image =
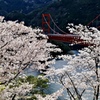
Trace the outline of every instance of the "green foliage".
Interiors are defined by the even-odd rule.
[[[18,87],[24,83],[26,83],[27,82],[25,78],[20,78],[16,79],[13,83],[12,81],[12,85],[9,85],[9,89],[10,88]]]
[[[33,87],[32,91],[30,92],[33,94],[42,94],[40,95],[45,96],[44,90],[48,87],[48,83],[47,85],[48,81],[49,83],[48,79],[44,79],[32,76],[28,76],[26,79],[30,84],[34,84]]]
[[[6,88],[5,85],[0,85],[0,93]]]
[[[18,87],[24,83],[29,82],[29,84],[33,84],[33,88],[32,89],[28,95],[24,97],[18,97],[24,100],[25,97],[25,100],[37,100],[37,99],[34,94],[39,94],[43,96],[43,97],[46,96],[45,92],[44,91],[48,86],[47,82],[48,83],[49,82],[48,79],[43,79],[43,77],[42,79],[43,75],[40,77],[28,76],[24,78],[20,78],[22,77],[16,79],[12,84],[13,85],[9,85],[9,89],[10,88]],[[2,84],[2,87],[0,84],[0,91],[1,91],[5,88]]]
[[[34,96],[30,97],[32,98],[28,98],[25,100],[36,100],[38,99]]]

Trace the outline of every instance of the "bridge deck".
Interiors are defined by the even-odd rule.
[[[74,43],[79,44],[86,46],[90,45],[89,44],[85,42],[85,41],[80,38],[81,37],[75,34],[64,34],[66,35],[60,34],[47,34],[50,40],[60,41],[63,42],[72,43],[76,44]]]

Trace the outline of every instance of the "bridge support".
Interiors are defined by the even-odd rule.
[[[43,32],[49,34],[50,32],[50,26],[49,28],[50,24],[50,14],[42,14],[42,26]]]

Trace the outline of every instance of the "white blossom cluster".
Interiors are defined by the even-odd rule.
[[[6,21],[5,22],[4,17],[0,16],[0,82],[1,86],[5,85],[5,89],[4,90],[1,94],[1,98],[2,96],[4,100],[12,100],[11,98],[9,99],[9,96],[14,93],[17,95],[19,95],[19,93],[25,94],[28,91],[30,91],[30,89],[32,86],[27,84],[27,83],[22,85],[22,86],[11,89],[10,89],[6,86],[8,85],[15,79],[21,75],[22,76],[24,69],[30,67],[34,70],[35,69],[42,70],[40,69],[45,69],[45,67],[53,61],[49,60],[53,58],[50,52],[60,52],[62,51],[55,47],[57,46],[47,43],[47,41],[48,37],[46,35],[42,34],[42,30],[38,29],[33,29],[30,27],[26,27],[24,24],[24,22],[18,23],[16,22],[18,21],[11,22],[13,21]]]
[[[84,42],[86,42],[90,44],[90,45],[94,44],[92,45],[100,45],[100,31],[97,29],[93,27],[89,27],[81,25],[82,24],[77,25],[71,24],[67,24],[70,26],[67,27],[71,34],[72,33],[73,33],[80,36],[82,40],[83,38]]]
[[[57,82],[64,86],[68,93],[71,100],[73,99],[73,100],[77,98],[77,100],[82,100],[84,92],[88,89],[90,88],[93,89],[94,94],[90,97],[93,97],[93,100],[99,100],[100,98],[100,31],[95,28],[87,28],[87,27],[82,25],[76,26],[75,26],[72,24],[70,24],[71,28],[69,27],[68,27],[71,32],[75,34],[77,34],[84,40],[88,43],[90,44],[92,44],[87,47],[86,47],[79,51],[78,55],[61,55],[60,57],[64,59],[67,63],[68,62],[66,66],[62,66],[62,68],[56,69],[52,68],[48,70],[47,75],[47,76],[51,77],[52,80],[55,81],[55,76]],[[88,92],[87,95],[88,97]],[[85,100],[87,100],[86,98]]]
[[[57,100],[60,95],[61,97],[63,90],[64,89],[61,89],[55,92],[50,95],[45,95],[47,96],[43,98],[41,95],[37,95],[35,96],[39,99],[37,100]]]
[[[28,93],[29,93],[33,86],[34,85],[27,83],[23,83],[25,84],[20,85],[20,87],[18,87],[8,88],[10,87],[8,86],[13,84],[9,84],[6,88],[6,90],[5,88],[3,92],[2,90],[1,96],[2,94],[2,99],[5,100],[11,100],[14,95],[16,94],[16,100],[20,99],[19,98],[19,97],[23,97]]]

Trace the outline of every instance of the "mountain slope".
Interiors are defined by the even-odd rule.
[[[43,6],[46,5],[52,1],[53,0],[0,0],[0,14],[3,14],[1,15],[6,14],[13,11],[17,11],[23,13],[28,13],[33,10],[35,9]]]
[[[58,0],[58,2],[55,2],[51,4],[45,6],[41,8],[36,9],[31,12],[27,14],[24,14],[20,12],[12,12],[8,14],[7,13],[6,19],[15,20],[17,19],[21,21],[21,20],[25,21],[26,25],[30,25],[34,27],[36,26],[40,26],[41,28],[41,19],[42,21],[41,15],[44,13],[50,13],[54,20],[60,28],[65,29],[66,29],[67,24],[69,23],[73,23],[77,24],[81,23],[81,24],[85,25],[89,22],[100,13],[100,0],[95,0],[97,1],[91,0]]]

